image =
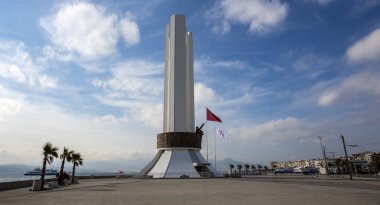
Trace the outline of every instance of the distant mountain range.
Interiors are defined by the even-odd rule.
[[[10,164],[8,165],[0,165],[0,173],[18,173],[22,174],[29,170],[36,168],[36,167],[20,164]]]

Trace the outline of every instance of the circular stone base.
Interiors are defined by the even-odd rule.
[[[174,148],[192,148],[201,149],[202,136],[200,134],[188,132],[168,132],[164,133],[161,133],[157,135],[157,149]]]

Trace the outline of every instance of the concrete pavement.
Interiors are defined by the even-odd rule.
[[[359,181],[337,180],[322,180],[315,177],[287,177],[275,176],[267,177],[263,176],[234,179],[167,179],[163,180],[143,179],[114,179],[82,180],[80,184],[63,187],[51,190],[36,192],[30,192],[25,188],[0,192],[0,204],[34,204],[38,205],[51,204],[100,204],[186,204],[261,204],[265,205],[280,204],[290,204],[294,205],[303,204],[314,205],[312,204],[357,205],[380,205],[380,181]]]

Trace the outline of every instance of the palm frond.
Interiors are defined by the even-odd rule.
[[[69,150],[68,152],[68,148],[64,147],[62,154],[60,154],[60,159],[63,159],[67,157]]]
[[[72,164],[75,166],[83,165],[83,158],[82,158],[80,153],[74,153],[69,157],[68,161],[69,160],[74,163]]]
[[[48,163],[51,164],[52,163],[54,158],[52,157],[54,156],[49,156],[48,159]]]
[[[60,149],[56,147],[52,147],[54,146],[49,142],[48,142],[43,145],[43,154],[49,164],[51,164],[53,161],[53,159],[58,157],[58,155],[57,151]]]
[[[58,158],[58,153],[57,152],[53,152],[52,155],[53,156],[56,158]]]

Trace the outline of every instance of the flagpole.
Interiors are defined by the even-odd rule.
[[[215,130],[214,128],[215,133],[214,131],[215,143],[215,156],[214,154],[215,162],[215,170],[217,170],[216,163],[216,151],[217,153],[216,148],[216,128],[214,125]]]
[[[209,150],[208,145],[208,140],[207,127],[207,121],[208,123],[207,119],[207,115],[206,118],[206,144],[207,150],[206,159],[208,163],[208,154]]]

